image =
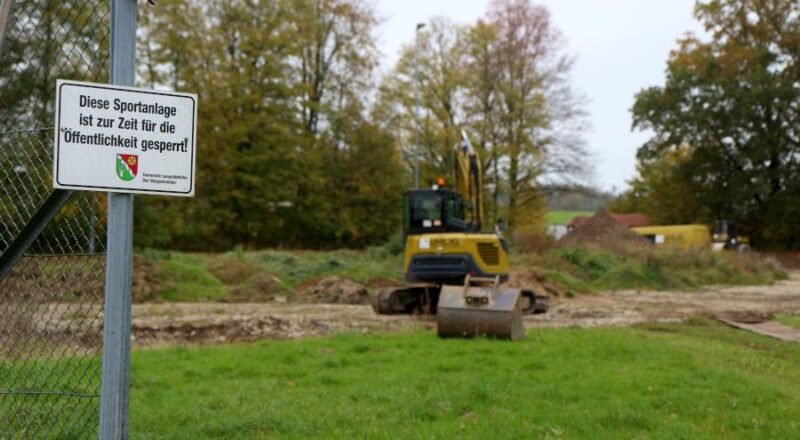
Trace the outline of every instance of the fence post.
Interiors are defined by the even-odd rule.
[[[13,0],[0,0],[0,49],[2,49],[5,32],[6,27],[10,18],[11,11],[13,4]]]
[[[103,347],[103,360],[100,411],[100,429],[99,436],[101,440],[127,440],[128,432],[131,312],[132,233],[133,221],[133,194],[108,193],[108,225]],[[111,0],[111,84],[134,86],[135,74],[134,67],[137,20],[137,0]]]

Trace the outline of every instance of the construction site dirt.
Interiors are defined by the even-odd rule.
[[[416,329],[434,329],[435,317],[419,315],[376,315],[368,305],[354,304],[242,303],[150,303],[133,305],[133,346],[147,347],[183,344],[193,345],[216,344],[267,339],[282,340],[344,332],[368,333]],[[529,330],[544,327],[570,327],[624,326],[647,322],[678,322],[696,316],[732,318],[738,316],[749,322],[767,319],[774,314],[800,314],[800,271],[792,271],[789,279],[767,286],[711,287],[696,291],[617,291],[552,298],[549,313],[525,317],[525,325]],[[44,314],[61,319],[38,320],[30,316],[32,325],[43,326],[40,331],[51,339],[59,333],[86,333],[88,341],[99,329],[76,326],[66,304],[41,304],[37,310],[29,310],[33,314]]]

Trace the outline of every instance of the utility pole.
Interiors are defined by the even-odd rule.
[[[415,145],[414,168],[414,189],[419,189],[419,137],[420,125],[419,112],[420,108],[419,93],[419,31],[425,27],[425,23],[417,23],[415,35],[415,75],[414,88],[415,98],[415,118],[416,122],[415,127]]]

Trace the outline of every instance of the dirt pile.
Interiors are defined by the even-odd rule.
[[[297,302],[327,304],[369,304],[369,293],[364,286],[347,279],[335,276],[320,279],[309,283],[305,283],[297,288],[294,299]]]
[[[561,238],[557,243],[557,247],[567,247],[572,246],[600,248],[617,252],[637,248],[653,246],[648,240],[630,230],[625,226],[614,220],[606,209],[601,209],[596,214]]]
[[[156,271],[156,264],[152,261],[140,255],[134,255],[133,260],[133,264],[134,268],[132,274],[132,299],[134,303],[141,303],[153,300],[157,296],[160,289],[160,281]]]
[[[277,277],[259,270],[259,268],[244,260],[231,257],[227,257],[211,262],[208,266],[209,272],[229,289],[220,299],[221,302],[236,303],[264,303],[285,300],[286,296],[286,290],[281,280]]]
[[[263,273],[255,273],[242,282],[230,288],[221,298],[221,302],[250,303],[257,303],[281,301],[285,301],[286,296],[286,292],[279,278],[269,274]]]
[[[723,320],[741,323],[760,323],[769,321],[773,319],[774,314],[762,311],[744,310],[746,311],[726,311],[718,313],[712,313],[711,316]]]
[[[218,279],[225,285],[236,285],[249,278],[259,271],[248,262],[235,258],[226,258],[215,260],[208,265],[208,269],[211,274]]]
[[[545,274],[535,268],[514,268],[511,272],[508,287],[532,289],[538,295],[547,295],[553,297],[564,297],[569,296],[567,290],[559,284],[547,278]]]
[[[0,302],[30,301],[36,303],[45,303],[62,301],[91,302],[102,300],[104,294],[105,274],[105,255],[96,254],[92,255],[25,255],[0,282]]]

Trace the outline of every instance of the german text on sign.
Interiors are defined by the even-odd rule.
[[[184,196],[192,196],[194,192],[197,97],[193,94],[168,92],[74,81],[58,80],[55,131],[54,181],[55,188]]]

